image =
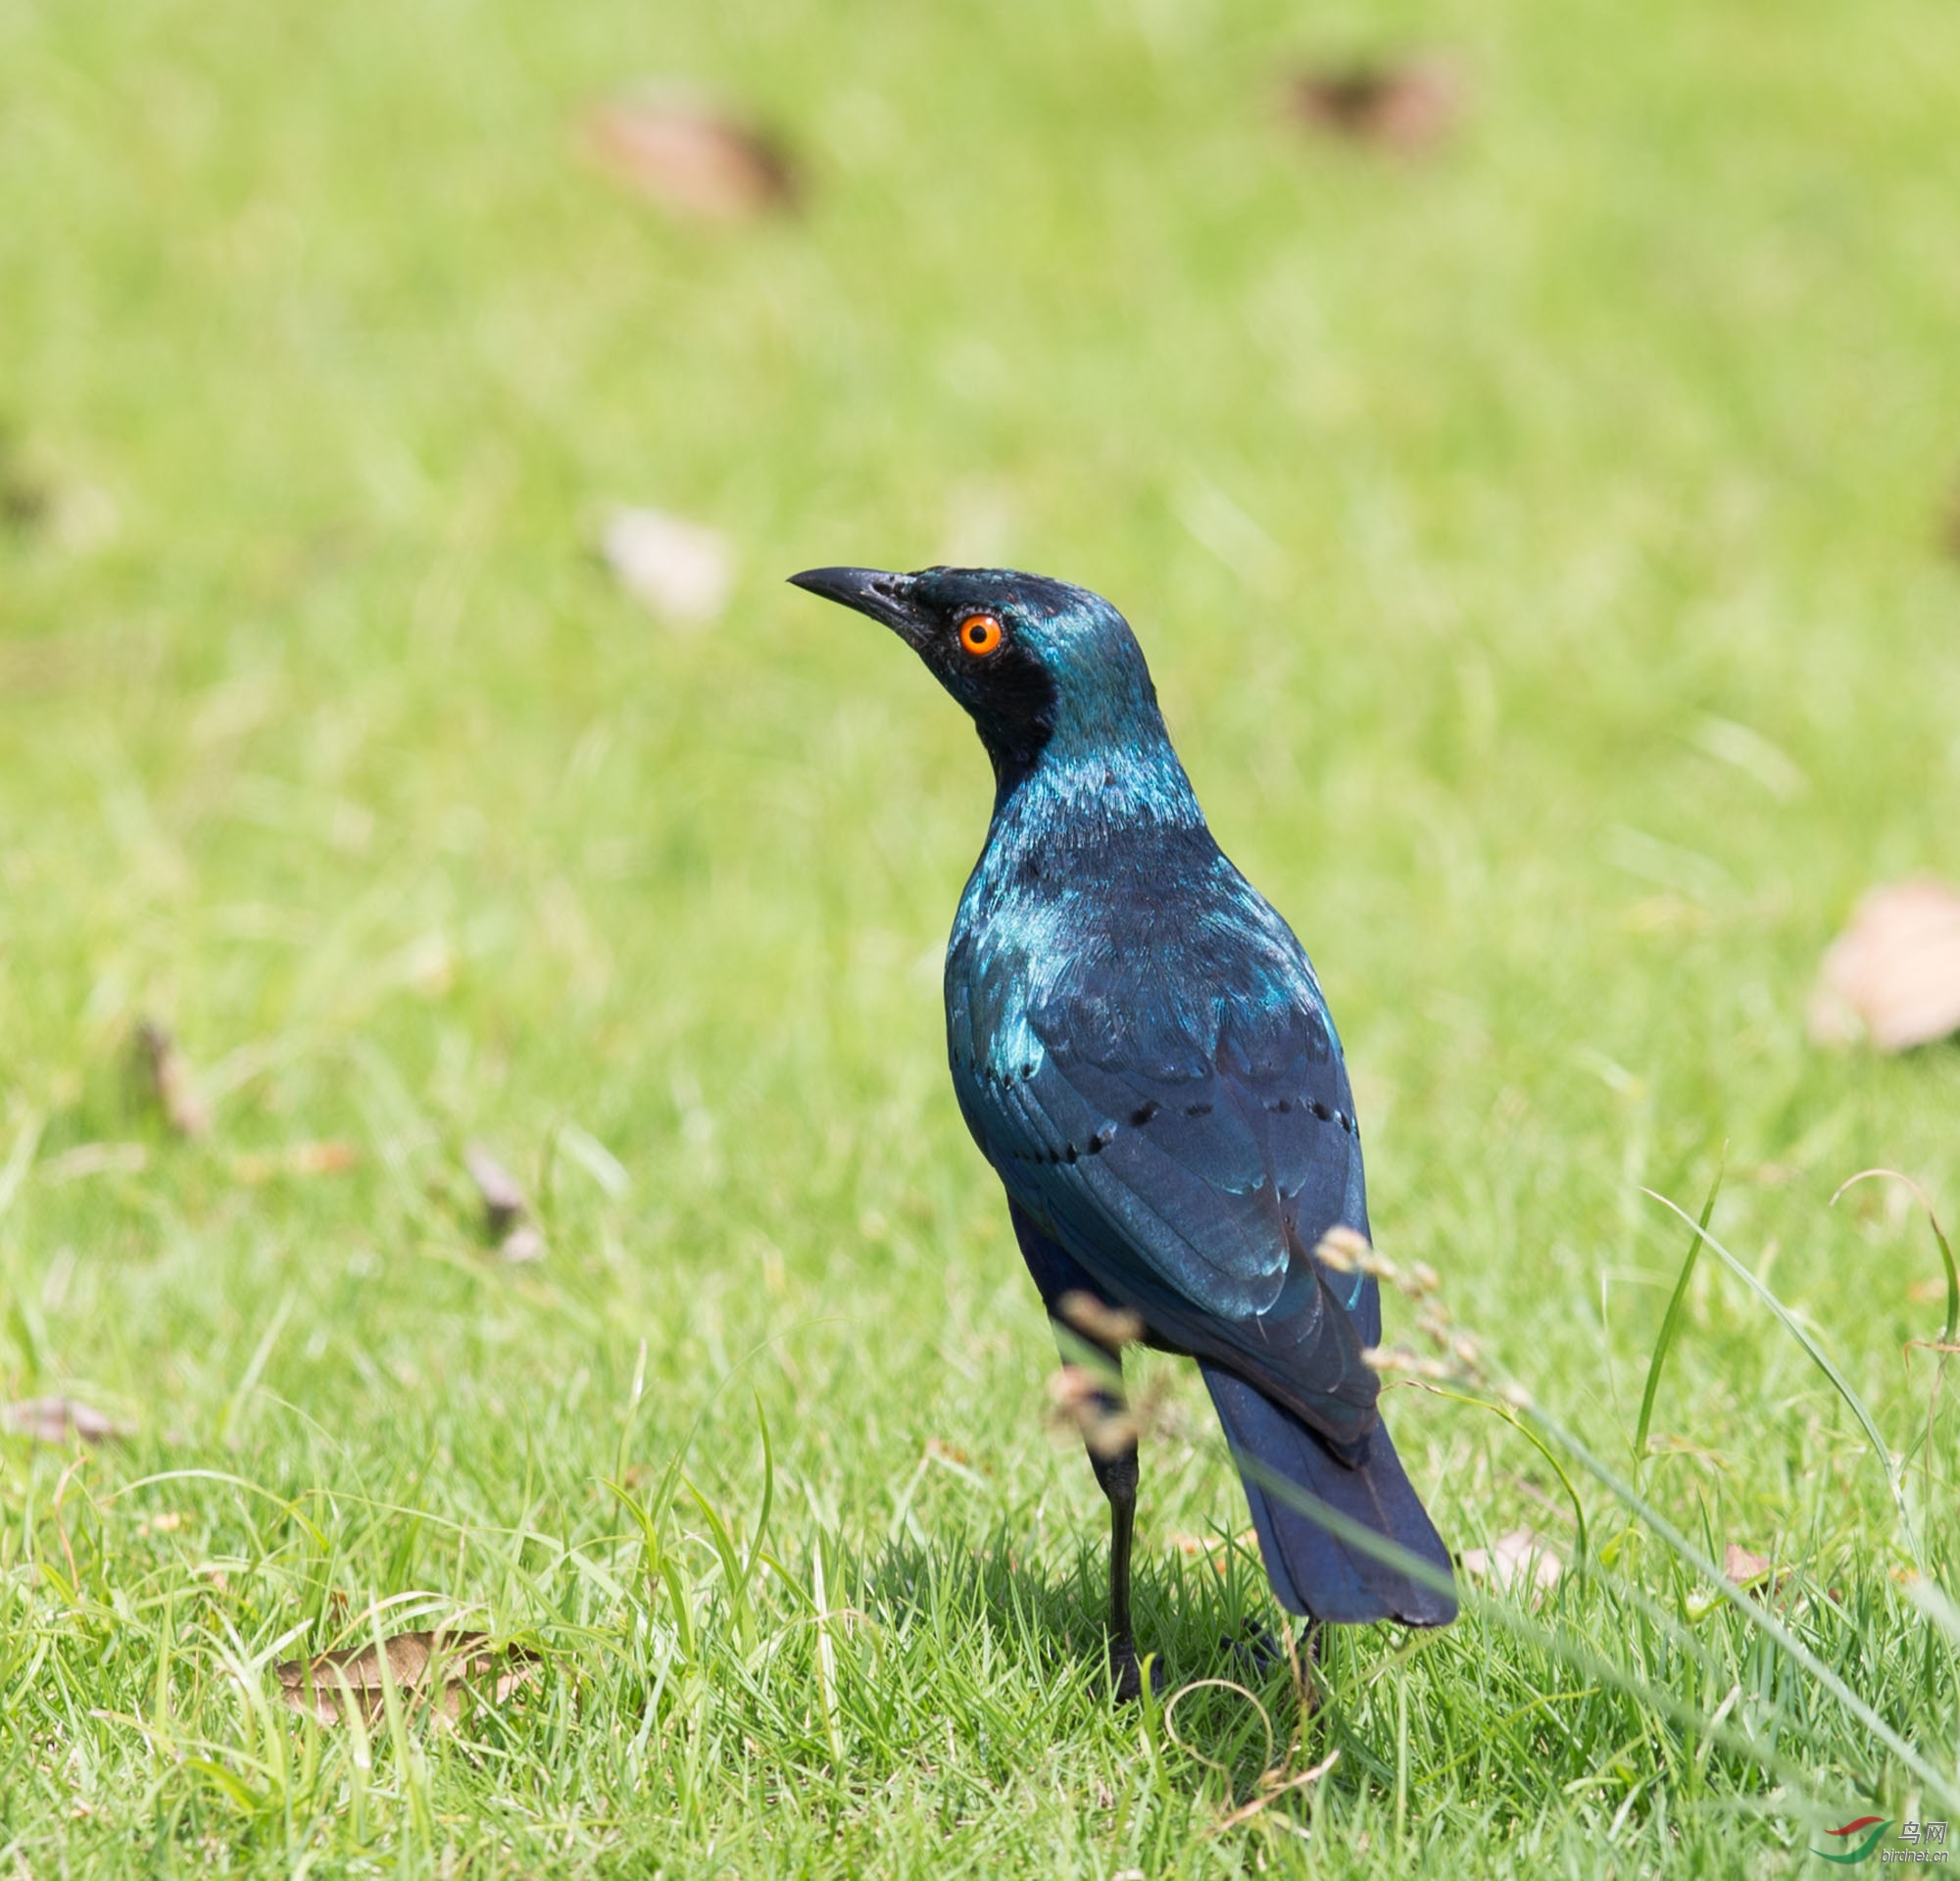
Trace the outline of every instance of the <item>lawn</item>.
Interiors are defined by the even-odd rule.
[[[1947,535],[1960,481],[1960,14],[1936,0],[1284,7],[1261,0],[1125,0],[1006,8],[749,0],[683,10],[489,0],[0,0],[0,1401],[66,1394],[125,1428],[103,1444],[0,1437],[0,1874],[502,1875],[1794,1875],[1846,1820],[1960,1819],[1960,1418],[1937,1353],[1947,1294],[1925,1210],[1868,1166],[1904,1170],[1960,1217],[1960,1055],[1822,1052],[1803,1023],[1819,952],[1871,882],[1960,866],[1960,575]],[[1527,1413],[1452,1382],[1391,1393],[1396,1439],[1453,1548],[1532,1527],[1565,1566],[1554,1587],[1492,1586],[1446,1633],[1338,1638],[1316,1711],[1222,1639],[1277,1620],[1196,1373],[1149,1361],[1139,1623],[1169,1671],[1164,1704],[1113,1711],[1083,1669],[1100,1649],[1104,1510],[1079,1447],[1046,1413],[1054,1348],[945,1078],[938,956],[991,788],[972,731],[889,636],[782,584],[808,564],[1002,561],[1093,585],[1134,621],[1213,829],[1313,951],[1355,1074],[1382,1252],[1427,1263]],[[709,226],[652,206],[581,153],[580,115],[632,79],[681,75],[774,128],[802,163],[802,210]],[[275,1661],[436,1625],[485,1631],[529,1676],[446,1725],[396,1702],[370,1730],[284,1709]],[[1282,108],[1300,62],[1415,49],[1451,62],[1461,122],[1421,153],[1316,140]],[[610,503],[653,504],[727,532],[740,573],[720,620],[680,632],[622,595],[591,550]],[[528,1189],[548,1254],[499,1262],[463,1163],[483,1143]],[[141,1023],[169,1026],[210,1127],[175,1130],[131,1065]],[[1691,1235],[1647,1189],[1696,1214],[1721,1169],[1718,1203],[1677,1312],[1641,1455],[1642,1395]],[[1733,1543],[1779,1564],[1748,1596],[1704,1571]]]

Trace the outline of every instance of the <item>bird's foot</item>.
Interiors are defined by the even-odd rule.
[[[1113,1698],[1119,1704],[1137,1703],[1141,1698],[1143,1687],[1143,1666],[1132,1639],[1111,1640],[1108,1657],[1109,1679]],[[1166,1680],[1161,1659],[1153,1656],[1148,1660],[1152,1696],[1161,1694]]]
[[[1287,1649],[1263,1626],[1250,1626],[1241,1636],[1225,1636],[1219,1644],[1250,1675],[1262,1678],[1288,1663]]]

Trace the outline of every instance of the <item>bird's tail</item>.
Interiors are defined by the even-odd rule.
[[[1367,1460],[1357,1467],[1339,1461],[1305,1424],[1231,1373],[1206,1363],[1200,1367],[1234,1452],[1347,1517],[1448,1574],[1450,1558],[1404,1471],[1384,1425],[1378,1423],[1369,1437]],[[1354,1623],[1391,1619],[1417,1626],[1445,1625],[1456,1616],[1455,1600],[1349,1545],[1265,1486],[1242,1462],[1242,1475],[1273,1592],[1285,1609],[1328,1622]]]

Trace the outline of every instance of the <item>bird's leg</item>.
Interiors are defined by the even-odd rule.
[[[1142,1672],[1136,1650],[1131,1609],[1131,1570],[1136,1504],[1140,1474],[1137,1443],[1105,1456],[1092,1446],[1090,1456],[1099,1483],[1110,1505],[1111,1530],[1109,1564],[1110,1586],[1108,1625],[1110,1677],[1115,1698],[1130,1703],[1141,1697]]]
[[[1123,1345],[1141,1335],[1141,1319],[1131,1329],[1114,1326],[1117,1311],[1105,1300],[1073,1286],[1056,1293],[1050,1283],[1060,1280],[1047,1259],[1049,1248],[1016,1212],[1016,1231],[1057,1328],[1066,1371],[1075,1371],[1083,1395],[1073,1398],[1074,1409],[1099,1484],[1111,1508],[1108,1664],[1112,1691],[1118,1702],[1133,1702],[1142,1696],[1142,1671],[1136,1649],[1131,1610],[1131,1574],[1139,1469],[1137,1426],[1126,1406],[1122,1386]],[[1080,1367],[1070,1353],[1086,1345],[1101,1355],[1101,1361]],[[1078,1272],[1057,1248],[1053,1252],[1070,1279]],[[1161,1686],[1161,1665],[1152,1664],[1152,1689]]]

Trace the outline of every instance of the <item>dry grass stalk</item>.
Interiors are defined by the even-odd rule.
[[[1073,1329],[1105,1350],[1118,1351],[1143,1339],[1146,1328],[1141,1315],[1126,1309],[1112,1308],[1092,1294],[1077,1290],[1063,1294],[1057,1304],[1061,1317]]]

